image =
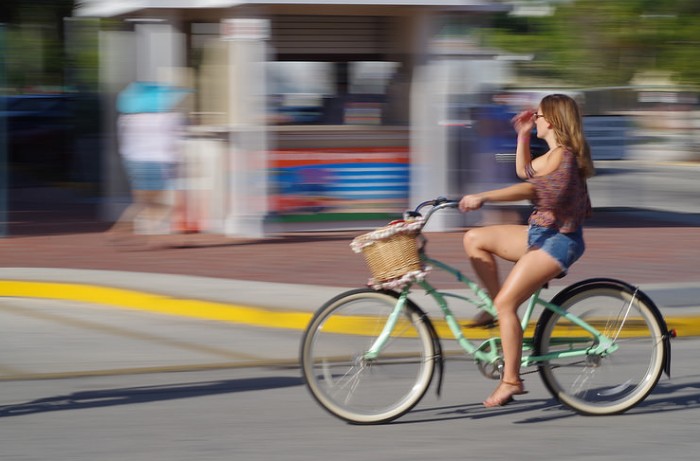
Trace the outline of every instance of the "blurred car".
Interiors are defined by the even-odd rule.
[[[12,95],[3,97],[0,114],[5,120],[6,126],[8,159],[13,178],[22,177],[42,181],[62,181],[67,179],[75,129],[73,109],[74,98],[70,95],[58,94]]]

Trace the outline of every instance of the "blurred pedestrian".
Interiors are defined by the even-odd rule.
[[[517,178],[513,170],[512,161],[502,159],[503,153],[511,150],[508,141],[512,132],[510,121],[512,114],[507,106],[494,103],[488,96],[493,93],[488,93],[484,95],[487,102],[474,108],[472,118],[475,131],[475,145],[471,155],[473,162],[473,178],[471,178],[472,187],[478,190],[501,188],[511,183]],[[502,207],[484,208],[481,213],[481,224],[498,224],[519,222],[519,214],[514,210]]]
[[[117,243],[129,242],[134,234],[158,234],[169,233],[170,219],[172,211],[172,198],[168,196],[168,190],[171,188],[180,158],[180,141],[184,125],[184,116],[175,110],[186,94],[185,90],[151,82],[134,82],[118,95],[117,108],[120,113],[118,119],[118,136],[119,150],[130,184],[132,196],[132,202],[109,231],[110,241]]]
[[[493,300],[497,313],[503,352],[504,366],[501,382],[484,403],[486,407],[502,406],[512,401],[513,396],[526,393],[520,375],[523,333],[517,313],[518,307],[539,288],[552,279],[566,273],[568,269],[585,251],[582,227],[585,218],[590,215],[591,207],[586,180],[595,173],[589,148],[584,136],[579,108],[571,96],[552,94],[543,98],[537,110],[520,112],[513,120],[517,136],[516,159],[516,174],[527,181],[503,188],[465,196],[460,200],[460,210],[467,211],[478,209],[486,202],[531,200],[535,207],[528,220],[529,226],[504,224],[471,229],[464,235],[464,248],[478,276]],[[545,140],[550,149],[543,155],[532,160],[530,146],[530,133],[534,126],[537,131],[537,138]],[[495,256],[516,263],[501,286]],[[490,315],[479,315],[475,320],[475,325],[483,325],[493,321]]]

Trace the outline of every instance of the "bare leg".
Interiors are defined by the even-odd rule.
[[[495,225],[479,228],[471,229],[464,236],[463,242],[464,248],[477,275],[491,298],[495,299],[500,289],[500,283],[497,263],[495,255],[509,261],[517,261],[527,250],[527,227],[522,225]],[[492,322],[493,318],[487,312],[481,311],[475,319],[475,325],[486,325]]]
[[[119,240],[133,234],[135,227],[135,220],[145,211],[148,206],[148,202],[146,194],[148,191],[133,190],[132,193],[133,201],[124,211],[108,231],[111,240]]]
[[[144,213],[152,225],[159,225],[164,223],[171,214],[171,206],[166,201],[165,191],[155,190],[151,190],[147,191],[143,191],[143,200],[145,204],[145,208]]]
[[[493,393],[483,404],[488,407],[500,406],[509,402],[513,395],[525,393],[520,377],[520,369],[522,354],[523,333],[517,313],[518,307],[533,293],[545,283],[561,272],[561,268],[554,258],[542,250],[534,250],[526,253],[517,263],[506,279],[501,289],[495,299],[499,320],[499,326],[503,351],[504,367],[502,381]]]
[[[139,212],[141,208],[141,204],[135,203],[131,203],[124,211],[107,232],[110,239],[118,239],[132,232],[133,230],[133,219]]]
[[[165,201],[164,191],[156,190],[137,190],[132,191],[133,203],[129,205],[119,218],[110,229],[108,233],[110,240],[116,243],[124,241],[129,237],[133,237],[136,230],[136,222],[141,217],[145,217],[148,221],[159,224],[169,217],[171,208]]]

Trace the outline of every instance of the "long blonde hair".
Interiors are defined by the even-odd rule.
[[[567,147],[576,157],[579,170],[585,178],[591,177],[596,173],[591,156],[589,145],[584,136],[582,120],[578,106],[574,99],[564,94],[550,94],[542,99],[540,106],[542,113],[550,124],[555,134],[558,143],[563,146]]]

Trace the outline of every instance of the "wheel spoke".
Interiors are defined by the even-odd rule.
[[[631,309],[637,293],[636,290],[634,294],[629,301],[620,311],[624,313],[618,315],[615,320],[621,318],[622,316],[622,320],[618,322],[619,326],[614,334],[612,338],[613,343],[616,342],[625,324]],[[615,327],[611,325],[610,328],[606,327],[605,334],[607,335],[609,331],[613,330]]]
[[[603,391],[599,391],[598,394],[600,396],[604,396],[606,397],[616,395],[622,395],[628,389],[632,386],[632,380],[628,380],[615,387]]]

